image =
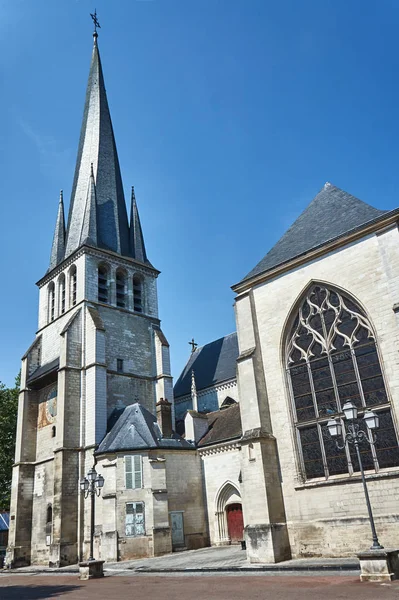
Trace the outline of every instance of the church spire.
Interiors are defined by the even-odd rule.
[[[112,124],[109,110],[97,40],[98,34],[95,30],[93,49],[77,158],[69,211],[65,257],[74,252],[82,243],[82,227],[87,226],[87,220],[83,226],[87,207],[95,205],[97,214],[96,225],[96,246],[113,251],[125,256],[130,256],[129,228],[120,170]],[[87,193],[88,182],[90,182],[90,203]],[[90,221],[93,232],[94,222],[90,211]],[[93,194],[96,200],[93,205]]]
[[[131,250],[133,258],[144,263],[148,262],[140,220],[135,196],[134,186],[132,186],[131,206],[130,225],[130,234]]]
[[[87,244],[93,246],[97,246],[97,217],[96,194],[96,188],[93,169],[93,165],[91,165],[91,170],[89,183],[87,191],[87,196],[80,240],[80,245]]]
[[[55,229],[53,239],[50,259],[50,263],[49,270],[53,269],[56,266],[62,261],[64,257],[65,245],[65,226],[64,213],[63,196],[63,192],[61,189],[58,210]]]

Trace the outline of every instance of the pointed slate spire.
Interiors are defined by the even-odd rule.
[[[97,40],[97,34],[95,32],[93,49],[77,158],[68,219],[66,250],[65,255],[68,256],[80,246],[82,239],[82,228],[87,202],[87,185],[91,175],[91,165],[93,165],[97,214],[97,239],[96,243],[98,247],[111,250],[125,256],[130,256],[129,227],[118,158],[112,124],[109,110]]]
[[[64,257],[65,247],[65,224],[64,215],[63,196],[63,192],[61,189],[57,217],[55,229],[53,239],[50,260],[49,270],[53,269],[56,266],[62,261]]]
[[[134,186],[132,186],[131,206],[130,225],[130,239],[132,256],[138,260],[144,263],[148,262],[140,220],[135,196]]]
[[[91,171],[87,194],[85,210],[80,241],[80,245],[87,244],[93,246],[97,246],[97,217],[96,194],[96,188],[93,167],[91,164]]]

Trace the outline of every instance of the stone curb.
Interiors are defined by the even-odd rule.
[[[305,571],[314,572],[344,571],[359,572],[360,570],[359,563],[344,563],[337,565],[332,564],[326,565],[306,565],[288,566],[270,565],[251,567],[247,566],[241,567],[237,566],[223,567],[176,568],[171,568],[131,567],[127,570],[132,570],[136,573],[151,573],[180,572],[184,573],[207,572],[290,572],[307,572]]]

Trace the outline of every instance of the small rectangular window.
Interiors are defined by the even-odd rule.
[[[119,372],[123,372],[123,359],[117,359],[117,371]]]
[[[125,485],[126,489],[137,489],[143,487],[142,466],[142,459],[141,455],[135,455],[133,456],[125,456]]]
[[[133,502],[126,504],[125,529],[126,536],[141,536],[145,535],[145,523],[144,502]]]

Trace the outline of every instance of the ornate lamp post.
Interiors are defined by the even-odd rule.
[[[94,538],[95,516],[95,495],[100,496],[102,487],[104,486],[104,477],[96,472],[95,468],[93,466],[87,474],[87,477],[82,478],[80,481],[80,489],[86,499],[90,494],[91,498],[91,513],[90,536],[90,552],[89,561],[94,561]]]
[[[365,441],[370,445],[375,445],[376,437],[371,433],[372,440],[369,439],[367,431],[361,430],[358,424],[353,422],[357,417],[357,408],[352,402],[348,401],[343,406],[344,417],[349,421],[346,431],[344,426],[344,444],[340,445],[336,440],[336,447],[341,450],[345,448],[347,444],[353,444],[355,447],[360,468],[364,491],[372,533],[373,543],[370,549],[375,550],[383,549],[379,542],[376,531],[365,477],[363,467],[361,456],[359,449],[359,443]],[[372,411],[366,409],[364,417],[367,427],[371,432],[379,427],[379,417]],[[342,434],[342,426],[339,418],[328,420],[327,427],[332,437],[335,438]]]

